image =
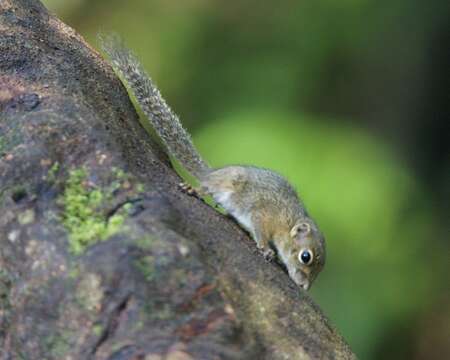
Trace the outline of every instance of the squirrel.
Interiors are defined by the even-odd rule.
[[[216,169],[210,167],[202,158],[195,148],[190,136],[183,127],[178,117],[166,103],[155,85],[133,53],[125,47],[117,36],[106,36],[99,35],[102,48],[111,61],[113,68],[133,93],[138,104],[160,138],[169,154],[180,162],[183,167],[199,181],[200,185],[196,191],[200,196],[209,195],[235,219],[241,227],[249,232],[266,259],[271,260],[276,256],[285,267],[291,279],[300,287],[307,290],[324,266],[325,260],[325,240],[317,225],[308,214],[302,202],[294,189],[285,178],[271,170],[250,166],[228,166]]]

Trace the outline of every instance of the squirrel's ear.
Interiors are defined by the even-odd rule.
[[[294,237],[298,235],[299,234],[307,235],[308,234],[311,232],[311,227],[308,223],[304,222],[302,222],[297,224],[291,229],[290,233],[291,237]]]

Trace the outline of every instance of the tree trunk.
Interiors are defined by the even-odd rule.
[[[52,15],[36,0],[0,0],[0,359],[354,359],[348,346],[305,292],[299,290],[277,264],[268,264],[257,251],[254,243],[234,222],[197,199],[187,196],[178,190],[179,177],[171,167],[166,156],[141,126],[125,89],[106,62],[79,35]]]

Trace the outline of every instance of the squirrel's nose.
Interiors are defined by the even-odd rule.
[[[301,284],[301,287],[305,290],[307,291],[309,289],[310,285],[308,281],[305,281],[305,282]]]
[[[310,287],[310,281],[307,280],[309,279],[303,278],[297,283],[301,288],[302,288],[307,291]]]
[[[295,274],[296,275],[292,277],[298,286],[304,289],[304,290],[308,290],[310,287],[310,282],[306,277],[301,271],[296,271]]]

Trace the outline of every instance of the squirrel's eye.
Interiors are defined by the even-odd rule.
[[[311,263],[313,259],[313,255],[311,251],[306,249],[299,251],[299,261],[304,264],[307,265],[311,264]]]

